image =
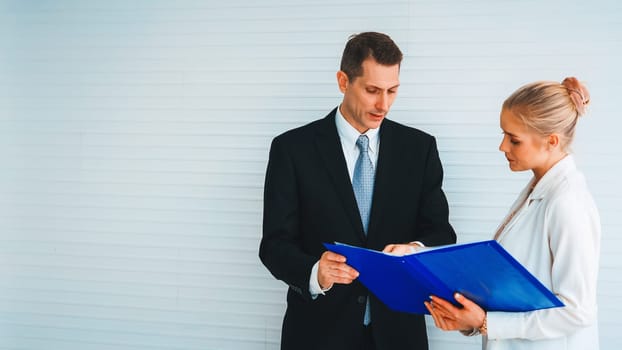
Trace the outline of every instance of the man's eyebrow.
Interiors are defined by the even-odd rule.
[[[365,87],[367,88],[371,88],[383,90],[382,88],[373,84],[370,84]],[[392,86],[386,89],[388,90],[395,89],[399,87],[401,85],[399,84]]]

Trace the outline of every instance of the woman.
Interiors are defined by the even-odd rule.
[[[500,120],[503,136],[499,149],[504,152],[512,171],[532,170],[533,177],[521,193],[497,231],[494,238],[546,286],[564,302],[564,307],[525,312],[487,312],[460,294],[455,295],[456,301],[464,306],[459,309],[445,300],[433,296],[426,305],[438,327],[444,330],[458,330],[467,335],[483,334],[483,349],[587,349],[594,350],[598,349],[596,288],[601,234],[599,214],[582,175],[577,169],[573,158],[569,151],[578,118],[583,115],[589,100],[589,92],[576,78],[570,77],[561,82],[537,82],[522,86],[503,103]]]

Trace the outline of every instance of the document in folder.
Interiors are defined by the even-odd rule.
[[[328,250],[345,256],[348,264],[359,272],[359,280],[377,297],[393,310],[421,314],[430,314],[423,304],[432,294],[456,303],[453,294],[458,291],[488,311],[527,311],[564,306],[561,301],[494,240],[473,243],[450,245],[437,248],[431,248],[415,254],[399,256],[344,244],[325,244]]]

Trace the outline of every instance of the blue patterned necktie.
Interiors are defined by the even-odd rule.
[[[365,135],[360,135],[356,143],[360,151],[355,165],[352,183],[354,192],[358,207],[365,234],[367,234],[368,230],[370,212],[373,194],[374,182],[375,174],[372,162],[368,154],[369,138]],[[366,300],[366,307],[364,317],[364,325],[369,325],[371,321],[370,306],[369,296]]]
[[[354,192],[365,234],[367,234],[368,230],[369,220],[373,194],[375,172],[368,152],[369,140],[366,135],[360,135],[356,143],[357,146],[360,152],[355,165],[352,183]]]

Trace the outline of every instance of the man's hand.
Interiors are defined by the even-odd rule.
[[[322,255],[319,261],[318,270],[318,281],[322,290],[330,289],[335,283],[342,284],[349,284],[359,276],[359,272],[346,264],[346,259],[344,256],[326,250]]]
[[[383,250],[384,253],[388,253],[394,255],[400,256],[415,253],[423,247],[419,244],[413,243],[408,244],[390,244],[386,246]]]

